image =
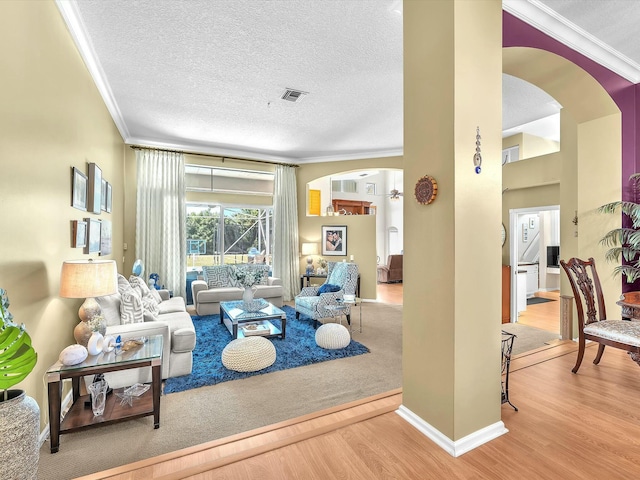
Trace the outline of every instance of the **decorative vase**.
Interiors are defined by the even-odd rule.
[[[254,286],[250,287],[244,287],[243,296],[242,294],[243,306],[244,310],[251,312],[258,311],[262,306],[262,302],[254,300],[254,295],[257,290],[258,289]]]
[[[26,395],[23,390],[8,390],[8,399],[3,401],[4,396],[0,391],[0,465],[2,465],[2,477],[14,479],[36,479],[37,475],[39,455],[39,439],[40,415],[38,405],[34,399]]]
[[[246,305],[250,305],[253,303],[254,295],[254,291],[255,293],[254,287],[244,287],[244,289],[242,297],[243,303]]]

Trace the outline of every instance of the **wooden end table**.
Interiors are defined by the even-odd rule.
[[[90,356],[78,365],[66,366],[58,362],[49,368],[46,373],[48,393],[50,432],[50,445],[51,453],[56,453],[59,449],[59,436],[62,434],[152,415],[154,416],[154,430],[160,427],[160,414],[161,376],[163,341],[162,335],[148,337],[144,344],[127,351],[104,353]],[[98,417],[94,416],[90,405],[86,406],[85,401],[90,399],[89,395],[80,395],[80,380],[85,376],[149,366],[152,368],[152,388],[135,399],[131,405],[121,405],[116,393],[120,393],[125,389],[114,389],[112,394],[107,396],[104,414]],[[61,407],[62,379],[72,379],[73,404],[61,422]]]

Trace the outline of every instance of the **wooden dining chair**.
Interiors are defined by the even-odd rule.
[[[576,304],[578,316],[578,339],[579,347],[577,361],[571,372],[577,373],[583,359],[586,340],[599,342],[598,351],[593,363],[598,365],[604,352],[605,346],[610,346],[627,351],[633,360],[640,365],[640,322],[607,319],[603,294],[596,268],[594,259],[590,258],[586,261],[571,257],[568,262],[560,261],[562,267],[566,273],[570,282]]]

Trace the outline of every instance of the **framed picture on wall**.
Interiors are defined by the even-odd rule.
[[[87,254],[96,253],[100,253],[101,239],[101,222],[96,219],[85,218],[84,220],[87,224],[87,242],[84,248],[84,253]]]
[[[376,195],[376,184],[374,183],[367,183],[366,182],[365,187],[366,194],[372,195]]]
[[[72,221],[72,248],[78,248],[85,247],[87,239],[87,221],[79,221],[75,220],[77,221]]]
[[[94,163],[89,163],[88,188],[88,198],[87,202],[88,206],[87,211],[100,215],[101,211],[102,176],[102,170]]]
[[[107,213],[111,213],[112,209],[112,184],[108,182],[107,181],[106,188],[106,211]]]
[[[111,254],[112,250],[112,225],[111,221],[105,220],[101,220],[100,241],[100,256]]]
[[[347,226],[322,226],[322,256],[347,256]]]
[[[72,167],[72,198],[71,203],[72,207],[85,211],[87,210],[87,195],[88,183],[87,176],[76,167]]]
[[[107,181],[103,178],[102,177],[101,188],[101,211],[106,211],[107,190]]]

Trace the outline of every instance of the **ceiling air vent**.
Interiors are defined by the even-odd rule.
[[[307,92],[306,92],[289,88],[287,88],[283,94],[282,93],[281,99],[292,102],[296,102],[300,100],[306,95],[309,93]]]

